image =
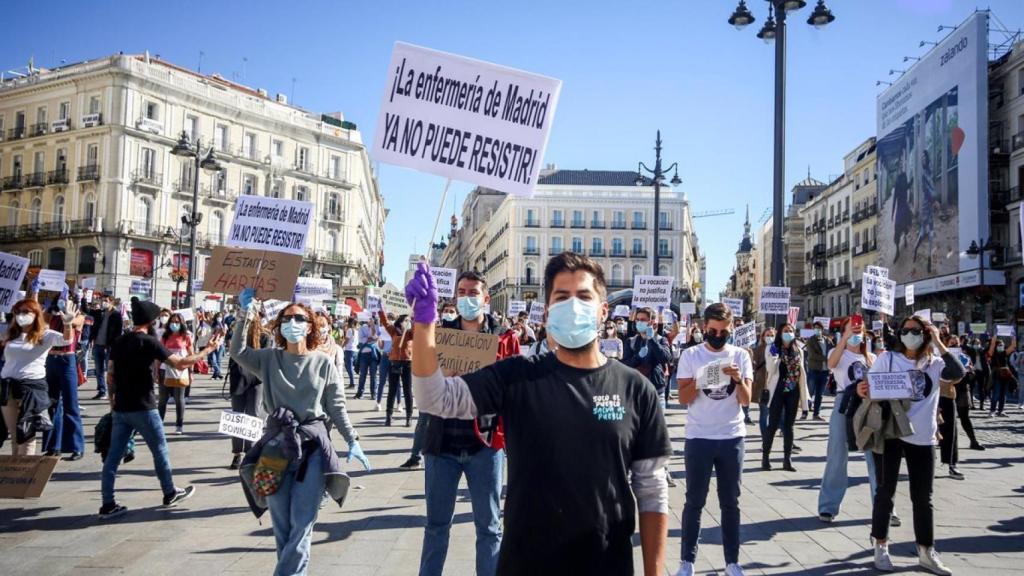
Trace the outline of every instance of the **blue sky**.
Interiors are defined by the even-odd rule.
[[[747,0],[759,21],[740,33],[726,23],[735,0],[483,2],[475,1],[245,1],[130,3],[101,0],[78,2],[63,0],[59,9],[24,0],[6,9],[9,24],[0,38],[0,67],[22,67],[32,55],[37,65],[48,66],[116,53],[146,50],[194,70],[203,51],[202,70],[293,96],[294,103],[315,111],[341,111],[360,126],[368,143],[373,135],[393,42],[401,40],[556,77],[564,82],[545,160],[564,168],[634,169],[638,160],[652,161],[655,130],[662,129],[666,160],[680,162],[680,177],[695,211],[735,208],[735,215],[698,220],[699,239],[708,257],[708,294],[714,298],[730,274],[747,203],[756,221],[771,204],[772,159],[773,51],[753,36],[767,14],[762,0]],[[907,67],[902,57],[921,55],[920,40],[939,40],[938,26],[961,23],[977,6],[968,0],[829,0],[837,20],[822,32],[804,24],[815,0],[790,21],[786,189],[808,174],[824,181],[842,171],[842,156],[875,131],[876,80],[889,79],[888,70]],[[409,253],[424,251],[445,181],[437,177],[381,164],[379,175],[390,213],[386,234],[386,277],[400,284]],[[1008,28],[1024,27],[1024,1],[991,0],[986,4]],[[458,207],[471,185],[455,184],[444,209],[450,215],[453,195]]]

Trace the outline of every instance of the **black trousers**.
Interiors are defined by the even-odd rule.
[[[940,447],[940,452],[941,462],[955,467],[959,460],[958,455],[958,431],[956,423],[956,400],[940,396],[939,401],[939,414],[942,418],[942,422],[939,426],[939,431],[941,436]]]
[[[765,434],[762,439],[763,443],[762,459],[769,459],[775,435],[781,427],[784,443],[784,458],[786,462],[790,461],[794,440],[794,427],[798,411],[800,410],[799,403],[800,394],[798,390],[783,392],[781,382],[776,389],[768,407],[768,426]]]
[[[386,411],[387,416],[390,417],[394,410],[395,398],[398,391],[399,384],[401,384],[405,405],[406,416],[411,419],[413,398],[411,384],[411,361],[392,361],[388,377],[388,389]]]
[[[956,405],[956,411],[962,428],[971,442],[971,446],[976,446],[978,443],[970,416],[971,404],[972,400],[970,394],[971,384],[962,380],[961,382],[956,384],[955,388],[957,397],[955,401]]]
[[[906,458],[910,485],[910,494],[913,507],[913,519],[915,538],[918,545],[929,546],[934,545],[934,525],[932,499],[935,459],[933,446],[921,446],[910,444],[898,439],[885,441],[884,454],[871,453],[876,465],[877,485],[872,514],[872,526],[871,535],[877,540],[887,540],[891,513],[902,461]]]
[[[243,391],[241,394],[232,394],[230,397],[232,411],[243,413],[250,416],[260,416],[257,412],[261,395],[261,386],[253,386]],[[251,449],[253,442],[235,437],[231,437],[232,453],[244,453]]]

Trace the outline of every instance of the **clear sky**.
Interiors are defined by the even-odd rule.
[[[652,163],[655,130],[662,129],[667,162],[680,162],[680,176],[695,212],[733,208],[735,215],[697,220],[697,230],[708,259],[708,296],[717,297],[731,270],[747,203],[756,225],[771,203],[772,165],[773,49],[754,37],[767,12],[765,1],[747,0],[759,21],[740,33],[726,23],[736,0],[614,0],[482,2],[477,0],[417,1],[236,1],[116,2],[112,0],[40,2],[23,0],[4,6],[8,24],[0,38],[0,65],[4,70],[25,65],[31,55],[41,67],[144,49],[193,70],[202,56],[202,72],[217,72],[251,86],[292,95],[292,102],[317,112],[341,111],[372,140],[393,42],[401,40],[560,78],[564,82],[545,160],[564,168],[634,170],[639,159]],[[920,40],[939,41],[938,26],[959,24],[979,5],[972,0],[829,0],[837,21],[820,32],[804,23],[815,0],[790,20],[786,190],[808,174],[824,181],[841,172],[843,155],[875,132],[876,79],[889,80],[889,69],[906,68],[903,57],[921,55]],[[425,250],[444,182],[437,177],[381,164],[378,174],[388,209],[385,276],[401,284],[409,254]],[[986,5],[1008,28],[1024,28],[1024,0],[989,0]],[[453,184],[444,216],[451,215],[452,196],[459,207],[471,185]],[[440,234],[448,228],[443,217]]]

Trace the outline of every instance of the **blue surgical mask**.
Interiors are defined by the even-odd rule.
[[[849,338],[848,343],[853,346],[860,346],[863,341],[863,336],[860,334],[854,334]]]
[[[173,322],[168,325],[168,329],[173,333],[176,332],[180,329],[180,324],[176,322]]]
[[[795,337],[795,334],[791,332],[785,332],[783,333],[782,334],[782,340],[786,345],[791,344]]]
[[[636,329],[638,333],[645,333],[649,327],[649,323],[646,321],[636,321]]]
[[[289,343],[297,343],[303,340],[307,334],[307,323],[298,323],[290,320],[289,322],[281,324],[280,329],[282,335]]]
[[[550,306],[547,312],[547,331],[559,346],[568,349],[579,349],[593,342],[598,337],[598,310],[597,305],[574,297]]]
[[[483,298],[480,296],[462,296],[457,299],[457,308],[460,315],[464,320],[471,321],[478,319],[482,314]]]

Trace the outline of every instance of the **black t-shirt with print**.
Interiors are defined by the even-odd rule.
[[[164,361],[171,355],[156,337],[138,332],[129,332],[119,337],[112,345],[110,357],[114,371],[114,410],[121,412],[152,410],[157,407],[154,395],[153,366],[154,361]]]
[[[553,353],[528,358],[515,356],[464,377],[479,412],[500,414],[504,423],[509,465],[504,534],[499,561],[499,573],[504,575],[585,574],[633,574],[631,538],[635,530],[635,502],[629,482],[629,468],[634,461],[671,455],[671,446],[658,394],[652,384],[639,373],[615,361],[595,369],[577,369],[560,363]]]

